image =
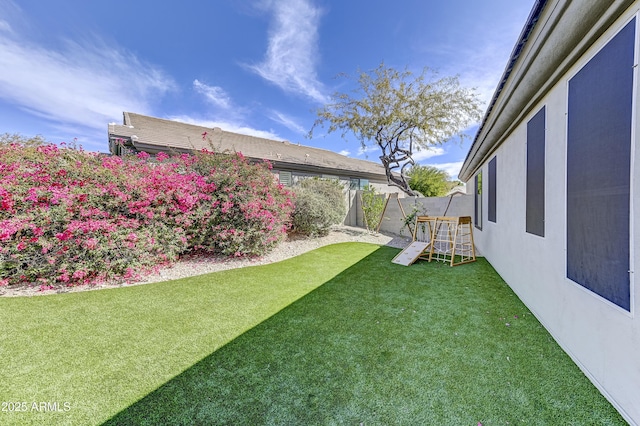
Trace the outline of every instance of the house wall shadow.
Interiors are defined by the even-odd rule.
[[[226,425],[295,424],[472,424],[491,420],[516,424],[525,419],[535,419],[541,424],[625,424],[621,417],[556,344],[485,259],[457,267],[421,261],[408,267],[390,263],[399,250],[383,246],[298,300],[214,352],[106,421],[103,425],[214,424]],[[508,328],[498,315],[512,318]]]

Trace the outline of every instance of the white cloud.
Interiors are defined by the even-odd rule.
[[[322,84],[318,81],[315,70],[318,59],[318,28],[321,15],[320,9],[313,6],[309,0],[267,0],[260,3],[265,10],[272,15],[272,21],[270,26],[267,52],[263,62],[247,67],[263,78],[279,87],[284,91],[302,95],[324,104],[327,100]]]
[[[340,153],[339,154],[346,156],[349,156],[350,155],[350,151],[346,150],[342,150],[338,152]]]
[[[358,150],[357,155],[360,156],[365,155],[367,158],[369,153],[376,153],[376,154],[380,153],[380,149],[378,145],[368,145],[363,147],[362,145],[361,145]]]
[[[0,20],[0,31],[7,32],[13,32],[11,25],[6,21],[4,20]]]
[[[451,179],[456,180],[458,179],[458,175],[461,169],[463,162],[459,161],[457,162],[444,163],[428,164],[435,167],[448,173]]]
[[[475,88],[485,110],[491,100],[524,24],[530,8],[526,3],[520,7],[516,8],[498,22],[493,23],[491,31],[487,31],[485,23],[476,25],[466,29],[466,34],[470,36],[462,42],[449,44],[441,43],[430,45],[426,55],[440,57],[447,66],[438,70],[444,75],[458,75],[461,83],[464,87]]]
[[[231,108],[232,104],[231,99],[224,89],[218,86],[210,86],[201,82],[197,78],[193,82],[193,87],[195,91],[204,96],[207,101],[215,106],[220,108],[227,109]]]
[[[106,123],[120,117],[123,110],[150,113],[152,100],[175,88],[174,81],[155,66],[140,61],[135,55],[104,43],[98,39],[85,40],[81,42],[63,40],[57,50],[46,49],[32,42],[27,38],[16,33],[0,32],[0,98],[34,115],[61,125],[73,124],[104,131]]]
[[[218,127],[226,131],[248,135],[263,138],[275,140],[283,140],[283,138],[271,131],[261,130],[248,127],[238,123],[223,121],[217,121],[182,115],[180,116],[173,116],[167,117],[167,119],[200,126],[210,128]]]
[[[478,50],[470,50],[463,53],[472,66],[468,65],[458,70],[460,74],[460,81],[464,86],[475,88],[485,109],[491,100],[505,68],[510,52],[510,45],[513,41],[509,43],[500,44],[494,43],[490,43]]]
[[[429,147],[431,148],[426,148],[419,151],[414,151],[412,157],[414,161],[418,163],[427,159],[434,157],[443,155],[446,153],[444,149],[440,147]]]
[[[306,134],[307,130],[305,128],[295,121],[295,119],[281,112],[275,110],[271,110],[269,114],[269,118],[273,121],[278,123],[284,126],[290,130],[302,134]]]

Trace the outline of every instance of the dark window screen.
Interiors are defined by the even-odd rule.
[[[488,163],[488,220],[496,224],[496,183],[497,175],[496,177],[497,167],[497,158],[495,157]]]
[[[475,198],[474,209],[475,213],[474,218],[474,223],[475,227],[481,230],[482,228],[482,172],[479,172],[475,177]]]
[[[526,232],[543,237],[544,237],[545,225],[545,145],[546,109],[544,106],[527,124],[527,151],[526,174]]]
[[[629,278],[630,254],[630,163],[635,23],[635,19],[623,29],[569,81],[567,161],[567,277],[625,309],[630,311],[630,282]]]

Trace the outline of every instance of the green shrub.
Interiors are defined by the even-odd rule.
[[[346,213],[344,194],[344,187],[338,181],[325,179],[319,179],[315,178],[301,181],[299,185],[294,188],[295,197],[295,208],[292,216],[293,230],[298,233],[310,236],[322,236],[327,235],[331,226],[342,222]]]
[[[371,186],[366,186],[362,193],[362,207],[365,220],[365,225],[369,231],[376,231],[382,219],[382,216],[385,205],[385,198],[384,194],[376,194],[375,189]]]

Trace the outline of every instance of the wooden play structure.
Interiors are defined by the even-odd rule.
[[[431,262],[432,260],[445,262],[453,266],[471,262],[476,260],[473,238],[471,217],[467,216],[456,217],[440,216],[418,216],[414,225],[413,234],[413,242],[395,257],[391,262],[408,266],[421,259]]]

